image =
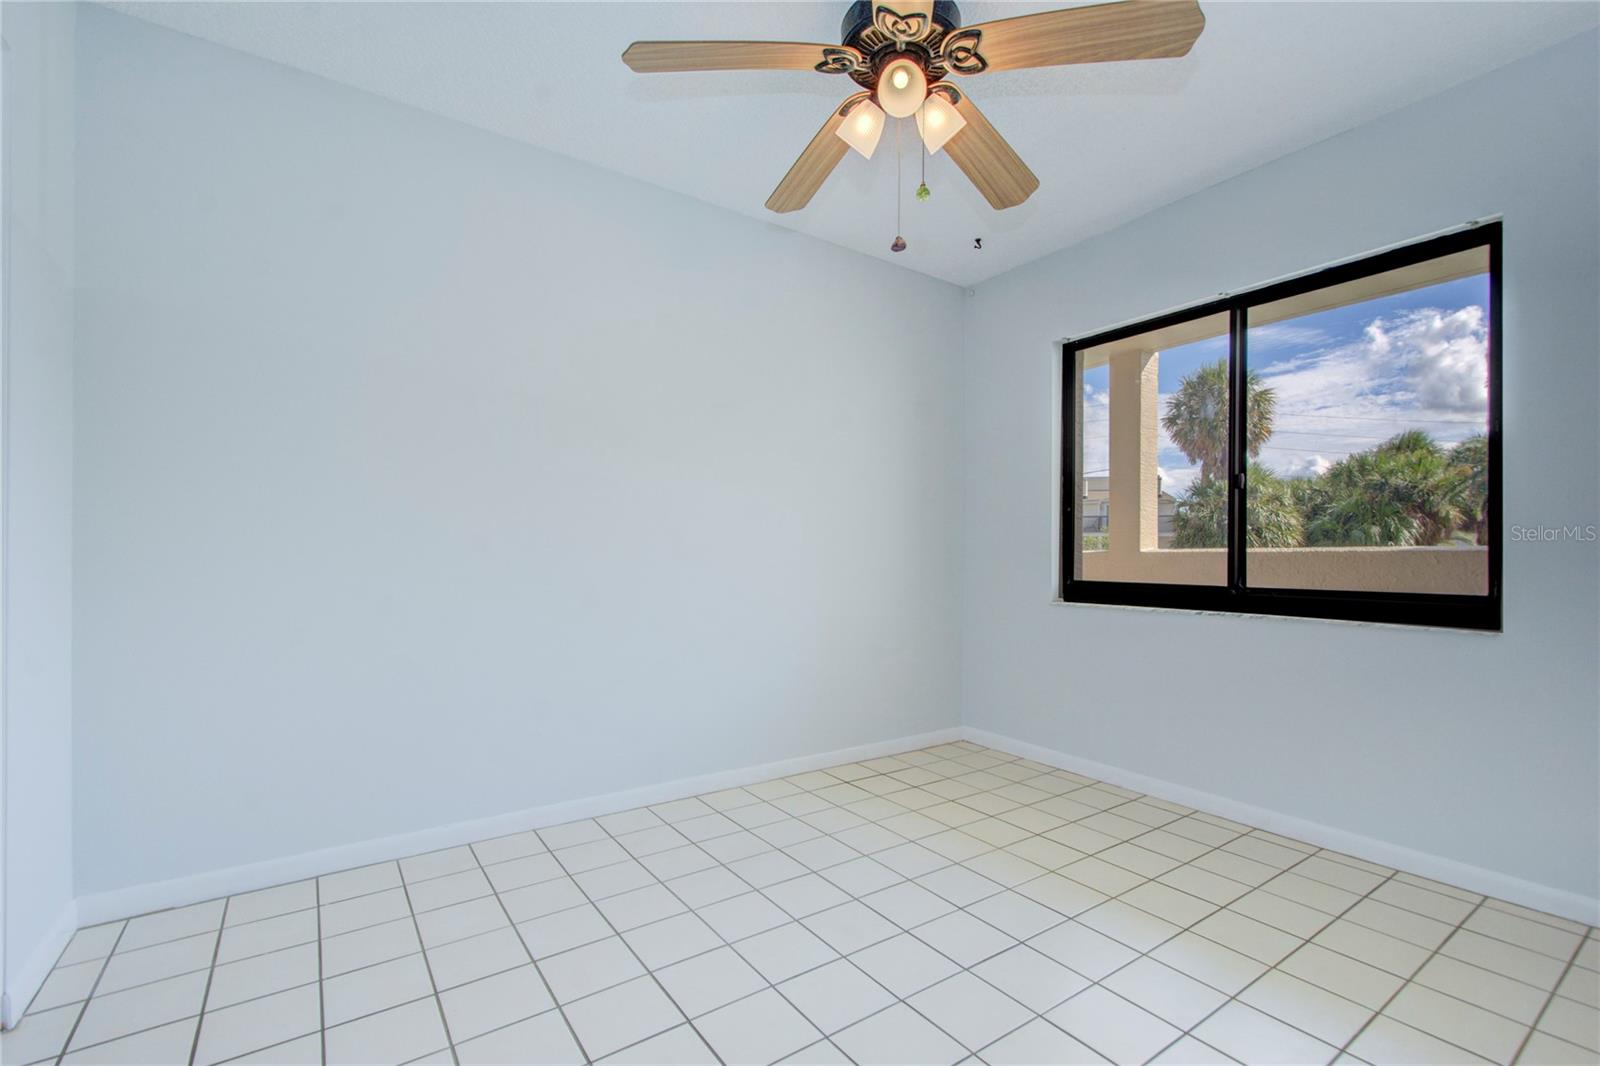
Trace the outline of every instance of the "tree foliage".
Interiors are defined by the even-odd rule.
[[[1191,461],[1201,465],[1200,480],[1207,481],[1222,477],[1227,471],[1227,428],[1228,378],[1226,359],[1201,367],[1184,378],[1169,401],[1161,423],[1173,441]],[[1247,452],[1254,458],[1271,435],[1276,396],[1272,389],[1261,385],[1257,376],[1252,371],[1247,377]]]
[[[1487,545],[1489,541],[1487,506],[1488,494],[1488,442],[1485,434],[1477,434],[1455,445],[1449,452],[1449,463],[1465,472],[1460,503],[1478,545]]]
[[[1367,451],[1355,453],[1338,462],[1319,478],[1326,493],[1306,518],[1307,543],[1311,545],[1407,546],[1436,545],[1446,541],[1464,518],[1463,499],[1468,474],[1426,432],[1410,429]]]
[[[1303,543],[1303,523],[1291,481],[1279,478],[1261,467],[1248,473],[1247,496],[1246,544],[1253,548],[1294,547]],[[1227,510],[1226,481],[1220,478],[1198,480],[1178,506],[1174,515],[1172,548],[1213,548],[1226,546]]]
[[[1407,430],[1365,451],[1350,454],[1313,478],[1281,478],[1259,465],[1248,470],[1246,544],[1253,548],[1312,546],[1428,546],[1469,539],[1480,545],[1488,544],[1487,500],[1488,488],[1487,438],[1480,433],[1446,449],[1423,430]],[[1227,545],[1227,372],[1225,360],[1203,366],[1185,378],[1168,403],[1162,426],[1190,460],[1200,465],[1199,475],[1179,502],[1173,519],[1173,548],[1213,548]],[[1276,396],[1251,374],[1248,380],[1247,450],[1253,458],[1272,435]]]

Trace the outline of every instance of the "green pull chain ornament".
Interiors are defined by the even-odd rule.
[[[931,192],[926,182],[926,161],[927,155],[925,151],[921,153],[922,173],[922,179],[915,193],[916,199],[920,202],[925,202],[931,197]]]
[[[897,121],[895,125],[896,175],[895,187],[896,195],[896,226],[897,234],[890,246],[890,251],[896,253],[903,252],[907,247],[907,243],[901,234],[902,226],[902,213],[901,209],[902,199],[901,175],[903,156],[901,149],[900,132],[901,124]]]

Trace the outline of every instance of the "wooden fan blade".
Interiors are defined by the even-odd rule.
[[[945,151],[997,211],[1021,204],[1039,187],[1039,180],[964,92],[956,106],[967,124],[946,143]]]
[[[847,151],[848,145],[836,133],[851,108],[871,95],[862,91],[847,98],[829,117],[784,177],[766,202],[766,208],[778,213],[793,212],[806,206]]]
[[[826,73],[848,73],[866,63],[860,52],[848,46],[801,43],[745,41],[639,41],[630,45],[621,58],[635,72],[648,73],[730,70],[815,70]]]
[[[1177,57],[1186,55],[1206,25],[1204,16],[1196,0],[1123,0],[1116,2],[1041,13],[973,25],[956,31],[963,36],[977,34],[976,51],[987,64],[986,70],[1006,70],[1055,65]]]

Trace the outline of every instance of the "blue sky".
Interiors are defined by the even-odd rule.
[[[1487,274],[1253,328],[1248,339],[1250,368],[1277,394],[1273,435],[1255,462],[1283,476],[1311,476],[1354,451],[1362,451],[1402,431],[1421,428],[1446,444],[1486,430]],[[1085,373],[1084,468],[1089,476],[1106,471],[1107,370],[1101,368]],[[1158,378],[1162,410],[1185,376],[1201,366],[1226,357],[1226,336],[1162,351]],[[1199,471],[1162,432],[1159,460],[1165,490],[1180,496]]]

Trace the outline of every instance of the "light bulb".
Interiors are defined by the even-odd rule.
[[[953,137],[965,127],[966,119],[941,93],[930,94],[916,113],[918,130],[930,154],[935,154]]]
[[[921,67],[909,59],[901,58],[893,61],[882,71],[877,88],[877,101],[880,107],[891,116],[898,118],[908,117],[915,113],[928,95],[926,75]]]
[[[880,139],[885,123],[885,113],[870,100],[863,99],[848,114],[835,132],[845,142],[863,156],[870,159]]]

